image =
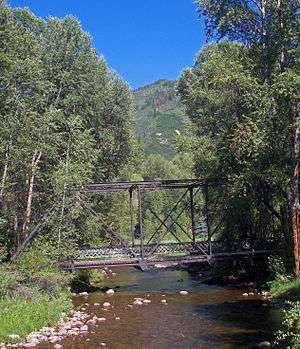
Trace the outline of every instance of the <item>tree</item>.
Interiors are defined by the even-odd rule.
[[[217,44],[209,45],[200,52],[193,68],[184,72],[178,85],[179,93],[196,128],[196,134],[201,146],[213,153],[212,161],[208,163],[198,156],[197,168],[209,174],[226,175],[232,184],[233,192],[227,206],[233,210],[236,202],[245,203],[246,210],[235,210],[235,214],[240,215],[240,224],[246,219],[251,222],[247,229],[243,223],[243,230],[254,230],[258,218],[260,222],[266,210],[279,222],[281,227],[286,225],[284,217],[284,205],[289,195],[289,204],[292,220],[296,223],[299,209],[298,188],[298,114],[297,105],[299,98],[299,80],[296,73],[298,69],[299,25],[298,1],[262,0],[229,1],[197,0],[199,14],[206,16],[206,30],[209,38],[228,39]],[[295,274],[299,275],[299,229],[294,227]]]

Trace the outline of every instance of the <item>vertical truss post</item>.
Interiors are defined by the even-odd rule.
[[[189,189],[190,195],[190,210],[191,214],[192,230],[192,237],[193,243],[194,245],[196,241],[195,228],[195,221],[194,204],[194,199],[193,188],[192,185]]]
[[[130,213],[131,231],[132,247],[136,246],[135,245],[135,234],[134,217],[133,200],[133,191],[131,187],[129,190],[129,199]]]
[[[139,211],[138,209],[139,217],[139,222],[140,240],[140,254],[142,261],[144,258],[144,236],[143,221],[142,204],[142,197],[140,188],[138,185],[138,191],[137,189],[138,197],[138,205]]]
[[[212,248],[211,233],[209,217],[209,211],[208,207],[209,203],[209,197],[208,186],[206,182],[204,188],[205,206],[205,212],[207,228],[208,240],[209,247],[208,245],[209,252],[208,250],[210,256],[212,253]]]

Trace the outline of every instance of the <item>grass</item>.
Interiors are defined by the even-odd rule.
[[[22,338],[24,338],[30,333],[38,330],[44,326],[50,326],[57,322],[61,316],[62,312],[65,312],[71,309],[72,306],[68,292],[62,291],[53,296],[50,296],[46,294],[41,294],[31,301],[20,297],[12,298],[7,297],[0,299],[0,342],[8,342],[9,340],[8,336],[12,334],[18,335]]]
[[[300,280],[298,279],[293,279],[291,280],[286,280],[288,281],[280,280],[275,280],[270,283],[270,292],[273,296],[279,300],[298,301],[300,301]]]

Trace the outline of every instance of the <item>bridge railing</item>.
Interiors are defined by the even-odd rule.
[[[154,244],[150,244],[143,246],[144,250],[144,258],[150,258],[159,255],[171,256],[188,255],[210,255],[209,243],[207,240],[194,243],[190,242],[184,243],[161,243],[158,247]],[[272,250],[276,248],[275,240],[245,239],[247,240],[219,241],[213,241],[211,244],[211,254],[232,253],[244,251],[257,251]],[[87,260],[111,258],[140,258],[140,252],[141,246],[137,245],[133,247],[106,247],[88,248],[77,251],[73,258],[75,260]],[[153,247],[156,247],[155,251],[153,253]]]

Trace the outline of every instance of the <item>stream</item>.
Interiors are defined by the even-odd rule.
[[[116,292],[112,295],[108,295],[99,290],[86,297],[74,297],[73,301],[76,308],[84,307],[89,314],[105,317],[106,321],[90,327],[89,334],[62,340],[63,349],[92,349],[104,347],[110,349],[197,349],[219,349],[252,348],[256,344],[263,341],[271,341],[278,322],[278,315],[260,295],[255,295],[246,297],[242,294],[247,291],[228,287],[209,286],[201,283],[201,275],[193,274],[183,270],[157,270],[142,272],[133,268],[120,268],[112,270],[117,274],[108,278],[100,285],[104,288],[113,288]],[[128,306],[138,297],[150,299],[150,304]],[[108,301],[112,306],[107,311],[96,303],[102,304]],[[41,349],[51,349],[54,345],[44,343],[37,347]],[[179,294],[179,290],[188,290],[188,295]],[[166,299],[167,304],[161,303],[161,299]]]

